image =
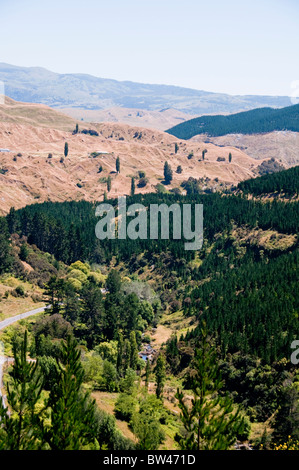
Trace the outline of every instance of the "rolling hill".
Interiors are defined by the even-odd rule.
[[[167,132],[181,139],[189,139],[199,134],[205,134],[209,136],[221,136],[229,134],[248,134],[267,133],[275,131],[283,131],[288,130],[294,132],[299,132],[299,105],[293,105],[282,109],[262,108],[234,114],[227,116],[222,115],[212,116],[203,116],[189,120],[170,129]]]
[[[62,108],[59,110],[63,113],[81,121],[94,122],[116,122],[123,123],[135,126],[145,127],[164,131],[169,128],[190,119],[190,114],[184,113],[178,110],[172,108],[168,108],[160,110],[153,110],[153,111],[141,109],[133,108],[114,107],[109,109],[97,110],[88,110],[80,108]]]
[[[157,185],[163,181],[163,167],[166,160],[170,163],[173,171],[173,180],[166,189],[179,188],[182,182],[190,177],[205,178],[207,187],[215,189],[221,185],[234,185],[243,180],[253,177],[260,173],[258,169],[261,162],[250,157],[244,152],[233,147],[218,147],[212,144],[193,142],[184,142],[169,134],[156,130],[116,123],[107,123],[95,124],[79,123],[79,132],[74,134],[75,127],[78,122],[46,106],[12,102],[8,99],[7,104],[0,106],[0,148],[11,150],[0,154],[0,187],[1,213],[7,213],[11,206],[18,208],[34,202],[76,200],[100,200],[107,188],[107,177],[111,176],[112,186],[109,197],[130,194],[131,177],[136,177],[136,193],[155,192]],[[145,172],[147,178],[143,187],[138,187],[140,170]],[[116,171],[116,157],[120,157],[121,169],[119,175]],[[64,157],[64,143],[68,141],[69,151],[68,157]],[[96,132],[98,136],[82,132],[87,128]],[[228,161],[228,153],[232,154],[232,163]],[[202,157],[203,149],[207,150],[204,161]],[[181,173],[175,172],[179,165],[182,169]]]
[[[4,83],[6,95],[16,100],[21,101],[45,104],[52,107],[59,108],[106,109],[115,107],[144,109],[154,111],[159,111],[166,108],[174,108],[180,111],[194,115],[224,113],[231,113],[255,108],[268,106],[277,108],[291,105],[290,97],[256,96],[234,96],[191,89],[175,86],[146,84],[100,78],[84,74],[58,74],[39,67],[21,67],[0,63],[0,80]]]

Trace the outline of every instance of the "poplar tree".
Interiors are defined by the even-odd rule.
[[[164,355],[160,354],[157,359],[156,367],[155,367],[156,387],[156,394],[157,398],[162,399],[163,397],[163,392],[166,376],[165,364],[165,360]]]
[[[110,174],[107,179],[107,191],[110,192],[111,188],[111,179]]]
[[[131,196],[134,196],[135,192],[135,179],[133,176],[131,179]]]
[[[120,171],[120,159],[118,156],[116,159],[116,170],[118,174]]]
[[[64,156],[67,157],[68,153],[68,144],[69,143],[65,142],[64,151]]]
[[[124,340],[122,332],[119,332],[118,335],[117,354],[117,370],[119,375],[122,376],[123,376],[123,364],[124,346]]]
[[[146,362],[145,377],[145,386],[147,390],[149,385],[150,371],[150,362],[148,358],[147,358]]]
[[[130,336],[130,343],[131,347],[130,352],[130,367],[131,369],[136,370],[139,357],[138,356],[138,348],[137,344],[135,331],[131,331]]]

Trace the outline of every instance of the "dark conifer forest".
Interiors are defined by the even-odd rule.
[[[202,116],[188,120],[173,127],[166,132],[173,135],[180,139],[189,139],[198,134],[206,134],[209,136],[220,136],[228,134],[256,134],[277,131],[286,131],[299,132],[299,105],[293,105],[282,109],[266,108],[259,108],[252,110],[229,115]]]
[[[156,402],[163,399],[164,382],[171,377],[179,381],[184,390],[197,390],[193,372],[209,374],[203,362],[199,367],[200,347],[208,332],[223,385],[216,393],[223,398],[228,394],[235,406],[240,407],[242,418],[231,418],[237,424],[231,441],[217,440],[225,448],[236,439],[249,439],[249,426],[271,420],[273,438],[265,441],[267,446],[274,448],[289,439],[297,439],[297,425],[290,430],[279,411],[282,406],[292,410],[293,391],[297,378],[295,365],[290,361],[293,341],[298,338],[299,326],[298,262],[299,204],[297,199],[260,199],[251,197],[276,192],[294,196],[298,190],[297,168],[240,183],[235,192],[204,194],[195,193],[185,196],[170,193],[135,195],[127,198],[127,204],[140,203],[149,208],[151,204],[204,204],[204,237],[202,249],[192,251],[184,250],[184,240],[169,239],[100,240],[94,235],[98,219],[94,213],[98,204],[84,201],[34,204],[19,210],[11,209],[8,215],[1,219],[1,274],[13,272],[22,277],[34,279],[33,273],[25,274],[16,260],[16,243],[20,248],[19,255],[33,265],[37,255],[48,260],[38,278],[50,310],[30,327],[30,355],[38,359],[47,389],[52,391],[47,405],[59,429],[60,424],[57,414],[62,392],[51,388],[65,363],[77,368],[74,347],[65,341],[71,335],[78,345],[96,353],[83,361],[84,373],[78,372],[78,384],[86,380],[93,389],[120,393],[115,408],[115,416],[128,422],[138,439],[140,448],[157,448],[164,442],[165,434],[160,425],[166,420],[161,409],[152,441],[143,440],[152,404],[140,400],[135,384],[138,377],[143,377],[147,388],[151,376],[156,378]],[[189,326],[178,335],[173,334],[163,346],[158,357],[154,358],[151,370],[142,363],[139,353],[150,330],[158,327],[162,317],[179,313]],[[91,436],[78,409],[78,416],[69,416],[82,426],[82,439],[75,436],[73,445],[81,449],[85,440],[92,449],[95,442],[115,448],[133,448],[136,444],[124,439],[116,430],[108,434],[104,422],[109,417],[96,415],[92,404],[82,398],[82,407],[86,406],[99,433]],[[46,429],[42,419],[36,423],[36,444],[55,449],[55,439],[52,428]],[[206,444],[206,448],[216,448],[216,443],[208,440],[201,445],[192,432],[186,436],[177,429],[177,444],[186,449]],[[148,280],[151,286],[144,297],[140,289]],[[107,275],[103,277],[95,272],[99,266],[105,267]],[[251,444],[259,448],[264,439],[261,435]],[[177,397],[183,410],[184,392],[178,391]],[[126,384],[136,391],[127,394]],[[117,209],[117,200],[109,200],[111,204]],[[75,400],[77,389],[69,392]],[[227,401],[222,410],[231,409]],[[295,411],[291,418],[297,422]],[[199,381],[206,375],[198,375]]]

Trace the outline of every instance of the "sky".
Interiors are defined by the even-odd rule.
[[[0,62],[21,66],[39,66],[58,73],[84,73],[106,78],[139,82],[182,86],[195,89],[239,95],[252,94],[299,96],[299,62],[298,57],[299,35],[299,0],[293,0],[122,0],[52,0],[48,2],[35,0],[0,0]]]

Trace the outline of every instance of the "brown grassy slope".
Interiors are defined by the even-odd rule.
[[[119,107],[114,107],[108,109],[88,110],[73,108],[63,108],[59,110],[75,119],[93,122],[116,122],[128,124],[133,126],[144,127],[161,130],[166,130],[191,118],[196,117],[182,112],[182,111],[171,108],[158,111],[151,111],[140,109],[123,108]]]
[[[0,153],[0,188],[1,214],[7,213],[12,206],[19,208],[32,203],[50,200],[57,201],[86,199],[91,201],[102,200],[103,194],[107,187],[105,180],[110,174],[112,181],[112,189],[109,196],[113,197],[130,194],[131,176],[137,176],[140,170],[145,171],[149,181],[145,188],[139,189],[136,182],[136,193],[155,191],[156,184],[162,181],[164,163],[167,159],[173,168],[173,180],[170,187],[179,187],[180,183],[190,177],[206,177],[210,179],[208,185],[213,186],[223,182],[231,185],[253,176],[255,167],[261,162],[248,156],[240,150],[232,147],[218,147],[212,144],[205,144],[192,141],[181,141],[173,136],[160,131],[116,123],[107,123],[88,125],[80,123],[80,129],[91,128],[98,130],[99,137],[82,134],[72,134],[76,121],[65,119],[62,114],[41,105],[16,105],[10,102],[3,108],[7,116],[15,106],[20,110],[21,116],[15,110],[14,123],[0,116],[0,148],[9,148],[11,153]],[[120,174],[115,173],[115,162],[118,155],[121,162]],[[62,162],[65,141],[69,146],[69,154]],[[109,152],[92,159],[90,153],[96,152]],[[208,150],[204,161],[200,160],[204,148]],[[175,171],[178,165],[182,166],[183,172],[178,175]],[[233,156],[233,163],[228,163],[229,151]],[[175,143],[179,144],[179,150],[175,155]],[[218,162],[217,157],[224,157],[226,161]],[[49,116],[56,122],[50,126]],[[99,166],[103,166],[103,171],[98,174]],[[191,151],[194,156],[188,160]],[[48,153],[52,153],[52,158],[48,158]],[[34,121],[30,124],[25,120]],[[57,120],[53,119],[57,113]],[[23,156],[16,156],[19,152]]]
[[[249,135],[233,134],[217,137],[211,137],[208,139],[216,145],[233,146],[240,149],[253,158],[258,159],[268,159],[274,157],[277,161],[281,161],[284,166],[289,167],[294,166],[299,164],[299,154],[298,150],[299,146],[299,133],[288,131],[277,131],[269,133]],[[207,137],[205,136],[196,136],[191,140],[201,142]]]
[[[56,129],[67,130],[74,129],[75,127],[76,121],[72,118],[47,106],[42,104],[17,102],[10,98],[4,97],[4,104],[0,104],[0,121],[18,124],[30,125],[40,127],[48,127]]]

